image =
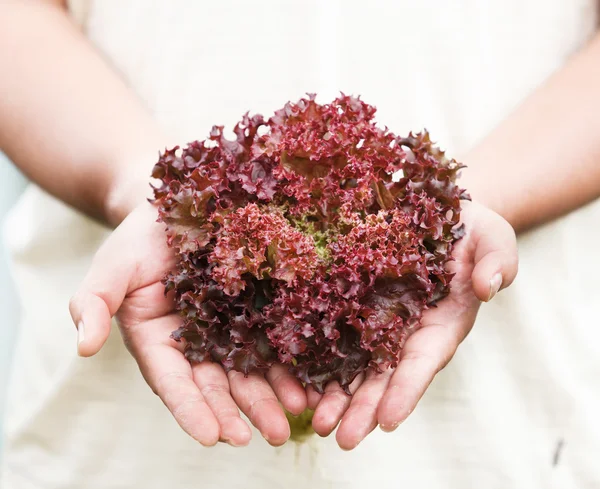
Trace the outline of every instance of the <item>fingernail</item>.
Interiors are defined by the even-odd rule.
[[[77,341],[78,347],[84,341],[85,337],[85,329],[83,321],[79,321],[77,325]]]
[[[390,425],[380,425],[380,429],[385,432],[392,432],[398,427],[400,423],[398,422],[399,423],[394,423]]]
[[[236,443],[232,440],[227,438],[223,438],[221,441],[233,447],[239,447],[243,445],[241,445]]]
[[[502,284],[502,277],[501,273],[496,273],[492,278],[490,281],[490,291],[488,299],[489,302],[498,292]]]

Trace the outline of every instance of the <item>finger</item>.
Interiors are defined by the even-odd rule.
[[[474,258],[475,266],[471,277],[474,291],[478,299],[486,302],[492,299],[498,291],[510,285],[515,278],[518,270],[518,258],[516,237],[513,228],[503,219],[499,216],[494,216],[497,217],[485,226],[476,226],[474,231],[475,235],[475,253]]]
[[[376,372],[372,370],[367,373],[366,378],[351,398],[350,406],[344,415],[336,434],[336,439],[340,447],[345,450],[349,450],[353,449],[370,433],[377,427],[377,408],[386,390],[393,371],[389,369],[383,372]]]
[[[137,265],[145,259],[142,250],[148,248],[148,243],[157,244],[151,250],[154,262],[160,263],[167,268],[173,259],[172,253],[168,249],[162,236],[163,231],[159,225],[153,223],[156,211],[150,206],[134,211],[99,249],[85,278],[70,302],[69,307],[73,321],[78,329],[78,353],[83,356],[90,356],[96,354],[104,344],[110,333],[111,317],[115,315],[128,292],[160,280],[162,276],[150,276]],[[138,246],[140,241],[144,246]]]
[[[279,400],[285,409],[293,415],[296,416],[300,415],[307,407],[307,399],[306,392],[299,380],[289,372],[288,368],[280,364],[275,364],[270,368],[265,377]]]
[[[221,365],[206,361],[192,366],[193,378],[210,409],[215,416],[220,426],[220,436],[221,440],[233,446],[245,446],[250,442],[252,435],[247,423],[241,418],[238,408],[230,394],[229,381]]]
[[[402,352],[399,364],[392,376],[377,411],[377,419],[383,431],[392,431],[410,415],[437,373],[446,366],[471,328],[477,312],[477,307],[469,308],[467,313],[450,315],[441,304],[437,309],[428,311],[426,323],[408,339]]]
[[[184,431],[204,446],[211,446],[216,444],[220,437],[219,423],[194,380],[191,365],[179,351],[164,344],[157,343],[152,345],[137,347],[135,356],[145,379],[152,389],[161,399]]]
[[[284,412],[279,403],[275,394],[263,376],[258,374],[250,374],[246,378],[242,372],[230,371],[228,377],[233,398],[241,410],[261,433],[267,442],[274,446],[279,446],[286,442],[290,435],[290,427]]]
[[[314,411],[322,398],[322,394],[319,393],[310,385],[306,387],[307,404],[307,408]]]
[[[350,405],[352,397],[345,392],[337,381],[331,382],[326,386],[325,391],[320,402],[316,407],[312,422],[313,428],[317,434],[324,437],[329,435],[337,426],[342,417]],[[349,386],[350,393],[354,393],[358,388],[362,382],[364,375],[360,373]]]

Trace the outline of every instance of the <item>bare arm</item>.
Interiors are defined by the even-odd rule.
[[[0,78],[0,147],[28,177],[54,195],[94,217],[113,225],[117,225],[143,196],[144,186],[128,184],[137,178],[148,179],[152,163],[165,141],[160,129],[138,100],[93,48],[70,20],[61,1],[0,0],[0,64],[2,71]],[[135,167],[139,176],[133,176]]]
[[[467,165],[462,182],[471,192],[474,199],[487,205],[507,219],[517,231],[523,231],[551,220],[583,205],[600,196],[600,33],[591,43],[574,56],[564,68],[554,75],[474,149],[464,160]]]

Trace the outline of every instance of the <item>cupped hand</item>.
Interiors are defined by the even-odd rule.
[[[357,378],[350,387],[353,396],[347,396],[336,382],[327,386],[322,396],[309,388],[308,395],[309,407],[316,409],[313,419],[313,429],[322,436],[327,436],[339,425],[336,435],[338,444],[345,449],[353,449],[379,424],[384,431],[392,431],[410,415],[437,373],[446,366],[473,326],[481,301],[488,301],[501,289],[511,284],[517,274],[518,260],[515,234],[511,226],[500,216],[487,208],[473,202],[464,202],[461,218],[466,228],[466,234],[456,246],[454,253],[455,261],[451,263],[452,271],[456,273],[452,281],[450,294],[423,315],[422,327],[408,339],[402,351],[398,367],[381,373],[370,372],[366,376]]]
[[[164,295],[163,277],[175,266],[175,254],[167,247],[164,225],[156,223],[157,213],[155,208],[147,203],[136,208],[111,235],[98,251],[87,275],[69,304],[73,320],[78,329],[78,351],[81,356],[91,356],[98,352],[108,337],[112,318],[116,316],[125,344],[137,362],[145,379],[154,392],[159,396],[183,429],[201,444],[208,446],[223,441],[235,446],[247,445],[252,433],[240,415],[239,408],[271,445],[281,445],[288,439],[291,431],[281,405],[293,414],[299,414],[307,407],[305,388],[283,367],[277,364],[265,375],[254,374],[247,377],[237,372],[225,373],[220,365],[208,362],[191,366],[183,354],[183,345],[170,338],[170,333],[179,327],[181,320],[174,310],[173,297]]]

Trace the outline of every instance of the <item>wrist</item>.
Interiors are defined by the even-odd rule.
[[[482,150],[475,149],[459,160],[466,165],[456,184],[464,188],[474,201],[490,209],[504,218],[516,230],[519,226],[518,209],[514,206],[519,200],[512,197],[512,188],[506,186],[510,181],[504,173],[502,163],[494,161],[491,155]]]
[[[104,200],[104,211],[105,221],[112,227],[116,227],[138,206],[152,197],[150,184],[151,180],[151,172],[154,164],[158,158],[158,149],[138,154],[134,157],[124,157],[119,159],[110,185]]]

